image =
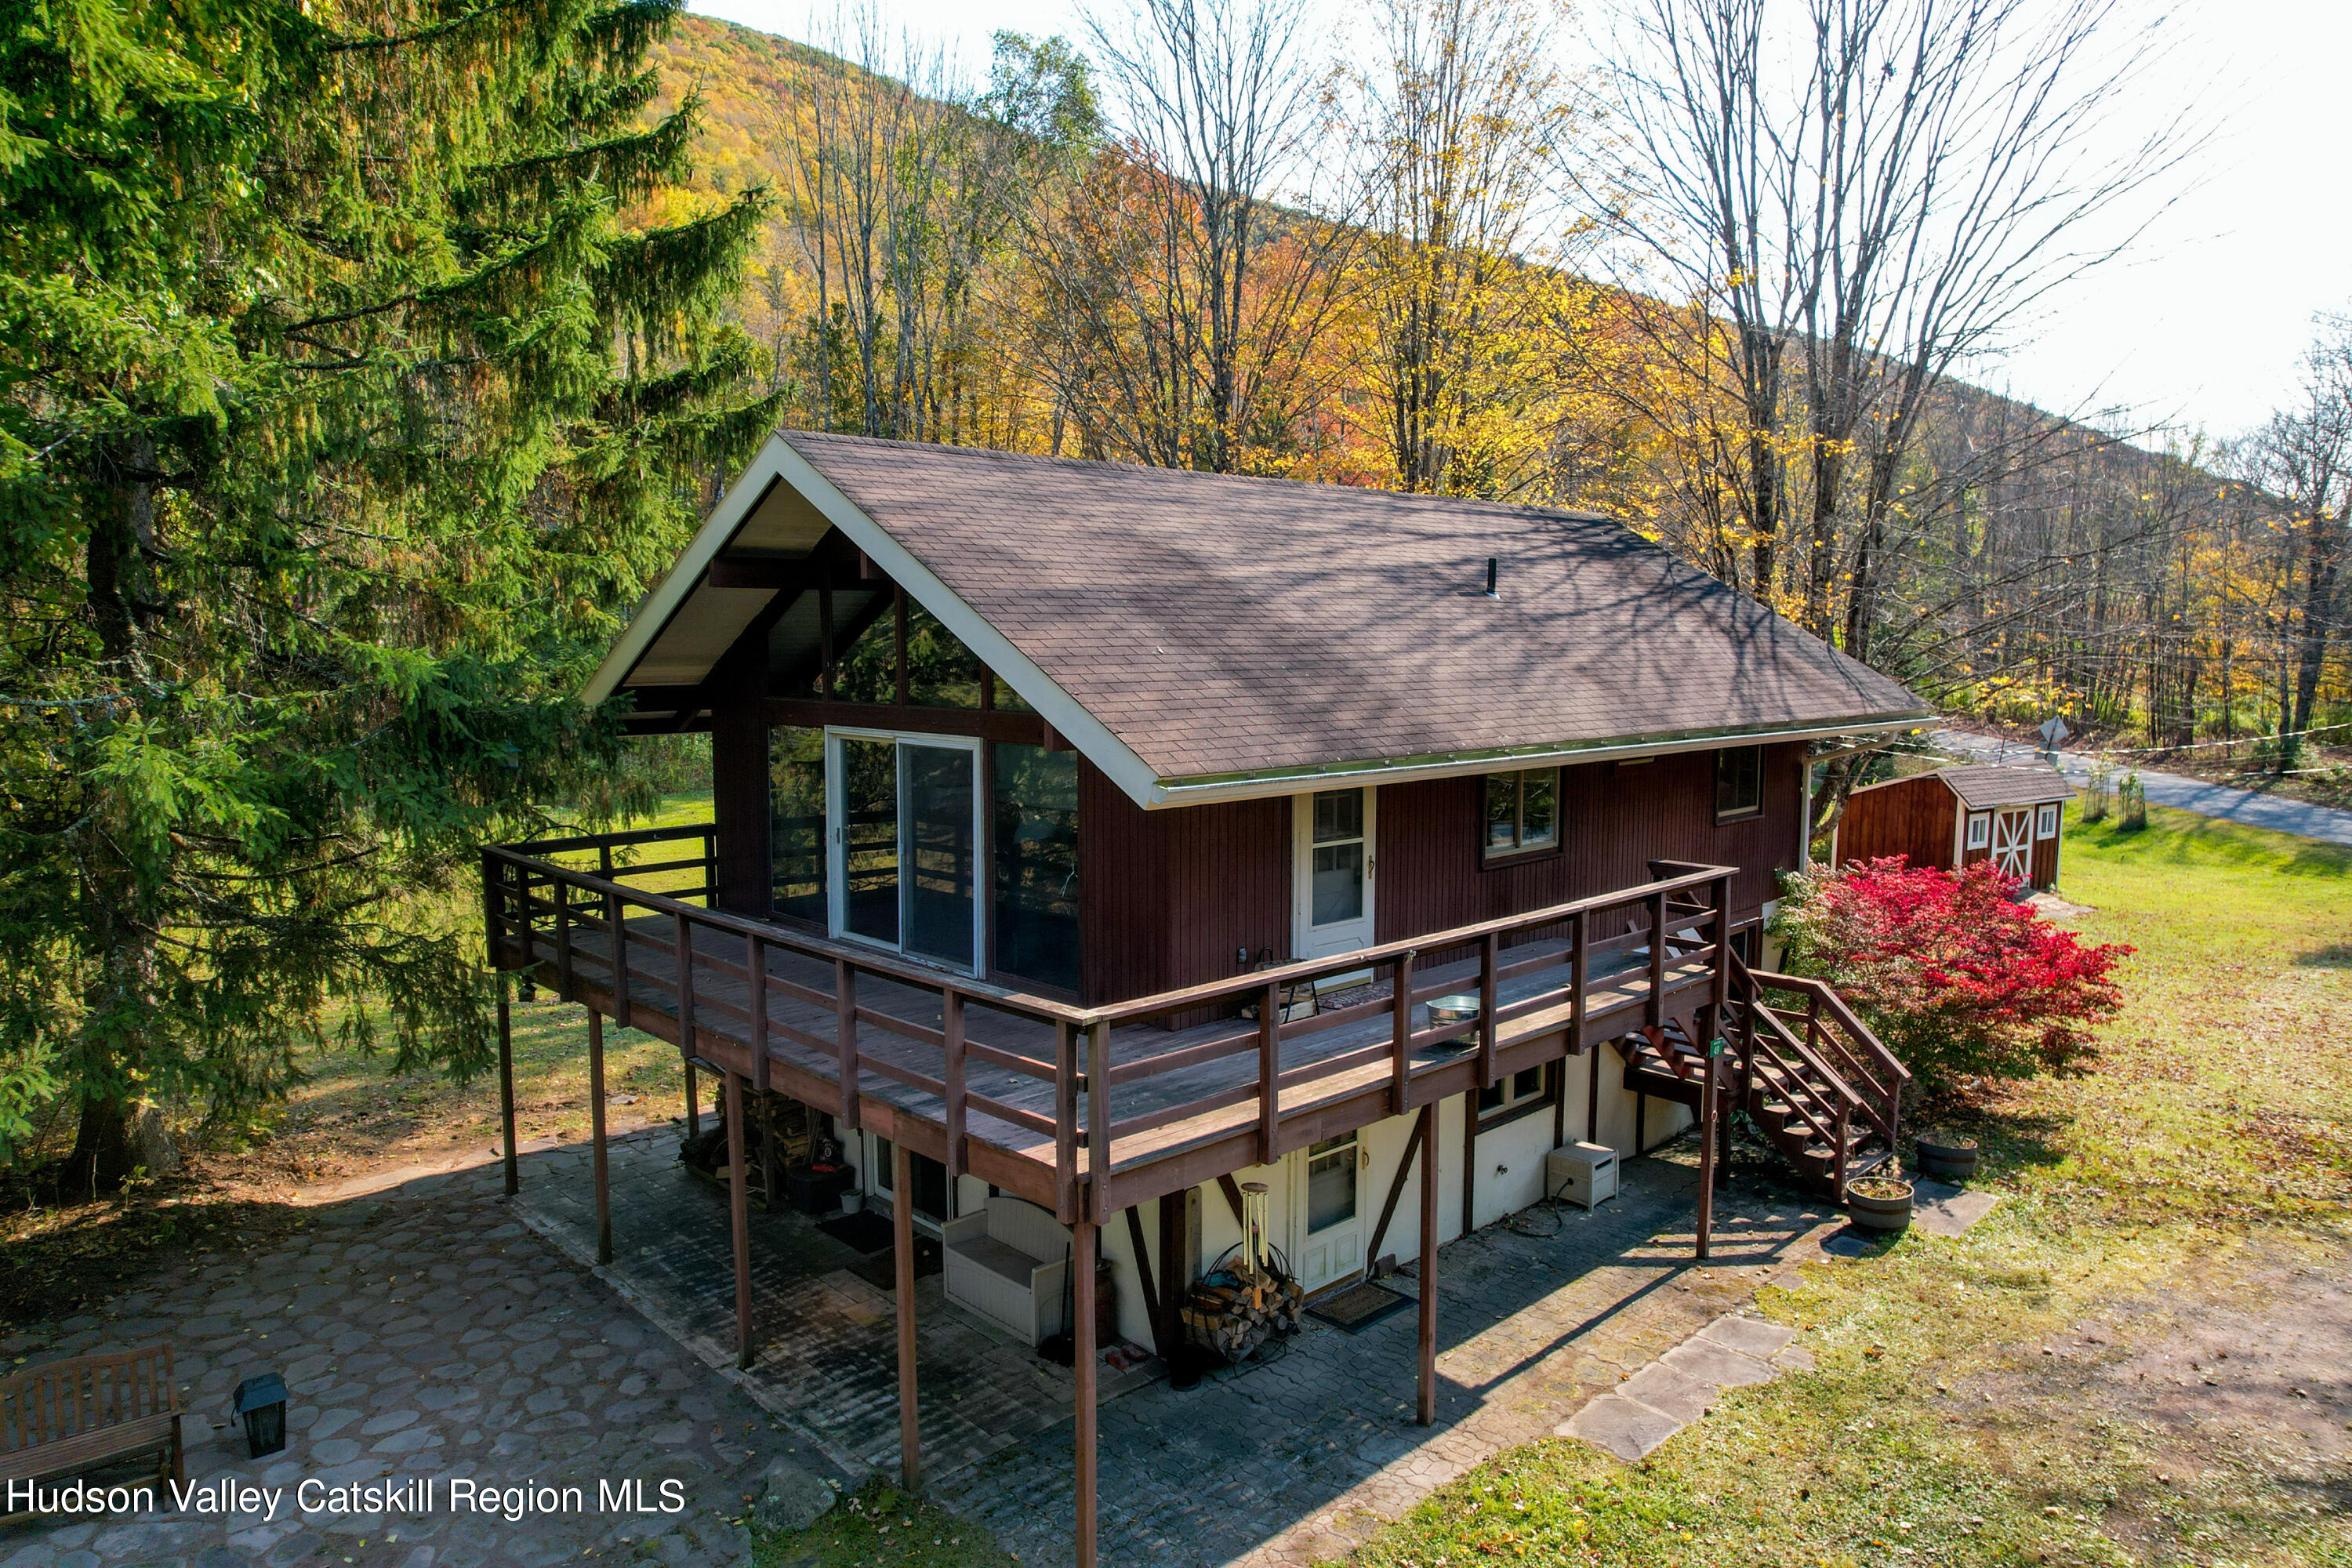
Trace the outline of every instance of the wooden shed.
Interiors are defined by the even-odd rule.
[[[1863,787],[1852,793],[1835,836],[1832,864],[1902,855],[1913,865],[1951,869],[1985,859],[2039,891],[2053,889],[2058,880],[2063,804],[2072,797],[2072,787],[2056,769],[2045,765],[1982,764],[1950,767]]]

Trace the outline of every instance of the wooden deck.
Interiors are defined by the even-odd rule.
[[[716,1068],[832,1111],[845,1127],[865,1127],[1072,1218],[1093,1219],[1581,1051],[1669,1017],[1689,1023],[1722,993],[1722,868],[1690,868],[1637,889],[1427,939],[1433,950],[1474,955],[1423,969],[1407,943],[1092,1010],[1013,992],[775,923],[747,921],[625,886],[605,870],[573,872],[521,851],[491,851],[503,858],[488,886],[496,960],[617,1021],[668,1039]],[[1362,968],[1389,994],[1273,1026],[1238,1016],[1171,1031],[1156,1019],[1260,1002],[1280,986]],[[1454,992],[1490,997],[1474,1023],[1431,1026],[1428,1001]],[[678,1026],[681,968],[692,1000],[690,1031]],[[1650,921],[1664,922],[1667,952],[1650,953]],[[626,984],[616,984],[613,934],[618,929]],[[1395,1005],[1400,975],[1411,1001]]]

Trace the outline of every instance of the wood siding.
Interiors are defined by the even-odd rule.
[[[2063,819],[2062,807],[2060,834],[2035,843],[2032,865],[2031,883],[2036,889],[2048,890],[2057,886]]]
[[[1900,855],[1907,858],[1910,866],[1951,868],[1960,805],[1948,786],[1928,773],[1857,792],[1850,796],[1837,835],[1834,863],[1839,865]],[[1969,858],[1984,858],[1981,850]]]
[[[1482,776],[1381,787],[1373,856],[1378,941],[1389,942],[1645,881],[1653,858],[1737,865],[1733,901],[1746,916],[1777,895],[1779,875],[1793,864],[1802,804],[1803,746],[1791,744],[1766,749],[1763,812],[1731,824],[1714,821],[1714,753],[1669,757],[1636,766],[1602,763],[1562,770],[1562,848],[1490,867],[1481,860]],[[1081,763],[1085,1000],[1094,1005],[1230,976],[1269,949],[1277,961],[1291,957],[1292,805],[1290,796],[1145,813],[1097,770]]]
[[[713,822],[717,834],[716,902],[719,908],[758,919],[769,915],[771,904],[771,828],[768,728],[762,706],[764,696],[764,624],[754,623],[760,637],[746,635],[712,674],[711,735],[713,777]]]
[[[1376,859],[1378,940],[1390,942],[1648,880],[1650,859],[1665,858],[1737,866],[1732,900],[1743,915],[1778,896],[1778,875],[1793,867],[1802,802],[1802,745],[1767,747],[1763,771],[1763,810],[1754,816],[1718,825],[1714,818],[1715,760],[1712,752],[1664,757],[1637,765],[1598,763],[1561,770],[1562,846],[1559,850],[1489,865],[1480,857],[1484,780],[1479,776],[1387,786],[1380,794]]]
[[[1277,962],[1290,957],[1291,879],[1290,800],[1285,797],[1148,812],[1137,807],[1098,769],[1080,760],[1080,811],[1083,995],[1091,1005],[1229,977],[1250,966],[1236,957],[1245,948],[1252,963],[1268,948]]]

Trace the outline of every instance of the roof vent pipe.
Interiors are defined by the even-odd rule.
[[[1491,598],[1498,597],[1497,589],[1498,564],[1497,558],[1488,557],[1486,561],[1486,578],[1485,595]]]

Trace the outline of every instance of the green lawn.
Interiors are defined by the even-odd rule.
[[[2095,910],[2079,922],[2088,937],[2133,943],[2127,1012],[2105,1032],[2105,1056],[2090,1079],[2019,1086],[1955,1117],[1984,1139],[2001,1207],[1963,1240],[1910,1235],[1881,1256],[1811,1268],[1802,1289],[1766,1294],[1767,1314],[1808,1328],[1819,1370],[1733,1395],[1709,1417],[1630,1469],[1568,1441],[1539,1444],[1498,1458],[1384,1531],[1358,1554],[1365,1564],[1443,1568],[1493,1562],[1729,1564],[2167,1563],[2337,1564],[2352,1563],[2341,1461],[2287,1434],[2250,1441],[2200,1424],[2210,1384],[2193,1362],[2265,1323],[2298,1321],[2291,1268],[2305,1264],[2340,1275],[2348,1249],[2342,1200],[2352,1163],[2343,1108],[2352,1079],[2339,1044],[2352,1029],[2352,853],[2157,809],[2144,832],[2070,826],[2064,893]]]

